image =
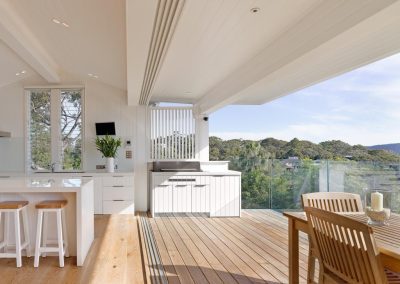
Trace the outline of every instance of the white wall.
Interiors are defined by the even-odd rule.
[[[124,143],[117,158],[118,166],[120,170],[129,171],[133,171],[133,159],[126,159],[124,150],[126,140],[131,140],[133,146],[134,142],[136,128],[135,124],[136,118],[136,108],[127,106],[126,100],[126,92],[94,80],[89,80],[81,81],[71,76],[64,75],[64,81],[61,85],[83,85],[85,88],[85,135],[84,170],[95,170],[97,164],[104,164],[104,160],[101,155],[95,148],[94,141],[95,137],[95,122],[104,122],[115,121],[117,136],[121,137]],[[0,171],[24,171],[24,155],[25,111],[24,86],[35,85],[48,85],[39,77],[33,76],[27,80],[0,88],[0,129],[11,132],[12,139],[0,138]],[[11,165],[8,157],[17,157],[17,159],[12,159]]]

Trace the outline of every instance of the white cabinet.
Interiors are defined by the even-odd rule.
[[[240,216],[241,197],[240,175],[227,175],[215,176],[203,175],[189,176],[153,173],[151,181],[151,210],[152,216],[158,213],[209,213],[211,217],[217,217]]]
[[[196,182],[192,187],[192,212],[195,213],[206,213],[210,212],[210,189],[209,185],[210,181],[210,177],[208,176],[198,176]]]
[[[134,203],[134,191],[133,187],[134,181],[133,176],[116,174],[112,176],[104,176],[102,179],[102,192],[103,214],[135,214]]]
[[[241,202],[241,180],[240,176],[224,176],[210,176],[210,217],[219,217],[236,216],[240,216]]]
[[[90,175],[82,175],[81,178],[90,179],[92,179],[94,183],[94,214],[102,214],[103,210],[103,201],[102,182],[102,177],[97,177]]]

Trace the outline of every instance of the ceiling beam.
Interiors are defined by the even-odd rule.
[[[203,96],[195,105],[196,112],[200,114],[209,114],[227,105],[235,103],[240,100],[245,96],[250,96],[248,90],[258,83],[273,75],[281,69],[302,57],[313,52],[326,43],[370,17],[394,3],[394,0],[374,1],[354,0],[356,1],[324,1],[294,26],[279,38],[272,43],[251,60],[229,75]],[[303,81],[303,86],[309,86],[311,82]],[[263,96],[268,97],[269,93],[261,91]],[[354,32],[353,37],[357,38],[359,35]],[[366,47],[360,46],[358,48],[361,50]],[[314,60],[319,59],[311,57],[310,60]],[[282,79],[274,77],[276,81]],[[284,70],[288,73],[292,70]]]
[[[0,39],[6,44],[19,56],[39,74],[50,83],[60,83],[60,77],[58,73],[58,66],[37,39],[28,28],[23,21],[10,5],[7,1],[0,1]]]

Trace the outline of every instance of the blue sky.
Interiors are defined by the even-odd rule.
[[[210,134],[226,139],[238,138],[249,139],[260,139],[271,137],[288,141],[295,137],[317,143],[329,140],[341,140],[351,144],[373,145],[400,142],[400,53],[342,75],[265,104],[260,106],[228,106],[210,115]]]

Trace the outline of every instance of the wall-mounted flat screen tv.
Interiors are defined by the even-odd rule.
[[[102,123],[97,123],[95,124],[96,128],[96,135],[116,135],[115,127],[115,123],[113,122],[104,122]]]

